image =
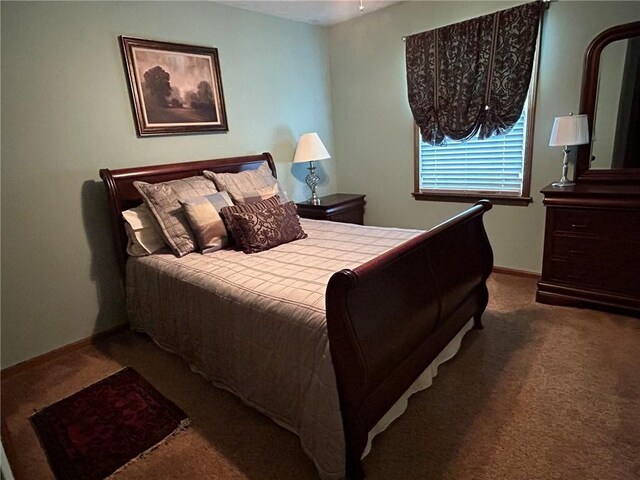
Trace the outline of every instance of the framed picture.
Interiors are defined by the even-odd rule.
[[[218,56],[216,48],[193,46],[120,36],[121,48],[129,82],[129,89],[133,106],[138,136],[149,136],[217,132],[227,132],[228,128]]]

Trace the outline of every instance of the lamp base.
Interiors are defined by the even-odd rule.
[[[315,172],[316,168],[313,161],[310,161],[310,165],[308,166],[309,172],[305,179],[305,181],[311,190],[311,197],[309,201],[311,205],[320,205],[320,200],[316,192],[316,188],[320,182],[320,178]]]
[[[573,186],[575,185],[575,182],[569,181],[567,177],[568,170],[568,166],[569,158],[568,158],[570,151],[566,145],[563,151],[564,153],[563,161],[562,174],[561,179],[557,182],[552,183],[552,186],[559,188]]]
[[[568,187],[576,185],[575,182],[570,181],[566,180],[560,180],[560,181],[552,183],[552,187],[562,188],[563,187]]]
[[[315,191],[312,192],[312,196],[309,200],[309,203],[312,205],[321,205],[321,199],[320,199]]]

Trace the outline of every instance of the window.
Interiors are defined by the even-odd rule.
[[[465,142],[448,140],[445,145],[433,146],[423,142],[417,127],[415,128],[416,144],[415,186],[414,197],[419,200],[429,200],[474,202],[482,198],[488,198],[498,204],[526,205],[531,202],[530,193],[531,149],[533,126],[533,114],[531,106],[534,101],[531,89],[520,118],[509,133],[480,141],[477,136]]]
[[[533,61],[528,94],[519,119],[508,134],[481,140],[475,137],[465,142],[448,140],[445,145],[435,147],[422,142],[417,126],[413,128],[415,135],[414,188],[413,195],[416,200],[429,200],[474,202],[485,197],[498,204],[528,205],[531,201],[530,192],[531,162],[536,90],[540,48],[540,23],[537,19],[537,35],[528,37],[536,45],[522,42],[518,39],[512,39],[519,45],[529,47],[522,50],[522,60]],[[421,123],[430,124],[431,119],[423,116],[431,108],[438,108],[436,99],[444,98],[444,110],[456,112],[457,103],[452,95],[455,90],[432,91],[424,78],[442,79],[441,71],[430,62],[425,66],[422,49],[443,42],[437,34],[410,41],[407,50],[407,72],[410,107]],[[450,74],[475,63],[461,54],[459,61],[452,65]],[[523,61],[514,66],[509,75],[528,74],[528,67]],[[537,7],[531,3],[517,7],[524,10],[525,5],[534,13],[521,17],[533,20]],[[454,121],[449,126],[468,128],[468,123]],[[466,54],[475,54],[475,50],[471,48],[460,50]],[[444,43],[454,50],[459,47],[457,43]],[[495,44],[490,48],[506,55]],[[533,33],[534,24],[530,24],[529,34]],[[509,90],[505,88],[500,91],[506,94]],[[490,64],[488,68],[493,71],[494,64]],[[514,88],[520,95],[523,90]],[[514,53],[509,49],[508,57]],[[455,38],[454,34],[447,30],[450,35]],[[495,86],[488,83],[491,89]],[[478,21],[473,19],[466,22]],[[410,57],[414,62],[410,64]]]
[[[533,117],[530,106],[534,102],[530,91],[521,116],[510,132],[505,135],[491,137],[480,141],[477,136],[465,142],[447,140],[447,145],[433,146],[423,142],[416,126],[416,173],[414,198],[421,200],[432,200],[474,202],[482,198],[488,198],[497,203],[525,205],[531,202],[529,192],[532,123]]]
[[[446,145],[432,146],[423,142],[416,127],[417,144],[416,161],[416,190],[414,196],[432,200],[457,201],[475,201],[481,198],[490,198],[496,203],[527,204],[531,201],[529,193],[530,159],[529,136],[529,105],[526,101],[521,117],[509,133],[480,141],[477,136],[465,142],[448,140]]]

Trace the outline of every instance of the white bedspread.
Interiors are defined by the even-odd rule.
[[[297,434],[304,450],[314,462],[323,480],[344,478],[345,451],[337,388],[328,342],[325,314],[325,293],[327,282],[333,273],[344,268],[353,268],[422,232],[414,230],[381,228],[302,219],[302,225],[309,237],[267,251],[249,255],[230,249],[203,255],[196,253],[180,258],[164,254],[129,259],[127,266],[127,303],[132,328],[146,332],[161,346],[182,356],[192,368]]]

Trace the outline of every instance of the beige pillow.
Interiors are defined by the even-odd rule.
[[[259,189],[250,191],[242,192],[239,196],[234,198],[235,204],[249,204],[259,202],[267,199],[272,197],[277,194],[279,189],[277,184],[266,187]]]
[[[139,206],[122,212],[122,215],[125,220],[125,228],[128,238],[127,253],[132,256],[145,256],[156,252],[166,247],[166,244],[162,236],[157,227],[151,211],[145,203]]]
[[[262,162],[259,168],[254,170],[248,170],[236,173],[217,173],[204,170],[203,175],[207,178],[213,180],[220,191],[227,191],[230,195],[234,203],[247,203],[242,201],[246,193],[259,191],[269,187],[276,187],[276,193],[279,197],[282,204],[288,201],[286,194],[279,184],[277,180],[272,174],[271,170],[267,162]]]
[[[220,192],[206,196],[194,198],[185,202],[181,202],[188,221],[195,236],[201,252],[208,253],[224,248],[228,243],[228,235],[224,222],[219,214],[220,209],[226,206],[234,206],[227,192]]]
[[[162,183],[151,184],[144,182],[133,182],[136,188],[153,214],[159,225],[166,242],[176,256],[181,257],[196,249],[196,241],[184,213],[180,201],[186,201],[191,198],[209,195],[218,192],[213,182],[203,177],[196,176]]]

